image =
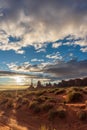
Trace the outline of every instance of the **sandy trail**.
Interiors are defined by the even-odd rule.
[[[13,118],[11,115],[10,119],[7,115],[5,115],[3,111],[0,113],[0,130],[30,130],[25,127],[21,126],[20,126],[16,120],[16,118]],[[15,112],[15,111],[14,110],[14,112]]]

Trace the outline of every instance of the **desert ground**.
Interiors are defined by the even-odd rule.
[[[0,130],[87,130],[87,87],[70,87],[66,88],[47,88],[31,90],[28,89],[20,91],[1,91],[0,94]]]

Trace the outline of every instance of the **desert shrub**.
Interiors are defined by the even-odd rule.
[[[79,92],[83,91],[83,89],[79,87],[71,87],[67,89],[67,94],[73,92]]]
[[[41,109],[40,106],[36,106],[33,110],[34,113],[40,113]]]
[[[58,111],[53,109],[49,111],[48,119],[51,121],[52,121],[57,117],[58,113]]]
[[[27,98],[23,98],[22,101],[22,105],[29,105],[29,100]]]
[[[47,100],[48,102],[55,103],[57,102],[56,99],[53,99],[51,98]]]
[[[50,98],[46,96],[45,97],[44,95],[44,99],[47,100]]]
[[[55,94],[57,95],[58,94],[62,94],[66,92],[65,89],[60,89],[56,91]]]
[[[29,105],[30,110],[31,109],[35,108],[38,104],[38,102],[36,101],[31,101]]]
[[[11,92],[7,92],[5,95],[6,97],[11,98],[14,96]]]
[[[39,113],[41,109],[40,108],[40,107],[37,101],[33,101],[31,102],[30,103],[29,108],[35,113]]]
[[[48,92],[51,93],[55,93],[58,89],[59,88],[54,88],[53,90],[51,87],[51,90],[50,88]]]
[[[7,103],[5,104],[6,108],[10,108],[9,109],[13,108],[13,100],[9,99]]]
[[[62,107],[60,107],[57,109],[58,113],[58,117],[61,118],[65,118],[66,114],[66,110]]]
[[[81,91],[83,90],[79,87],[74,87],[71,89],[77,92],[77,91]]]
[[[66,110],[64,108],[60,107],[56,110],[53,109],[49,111],[48,119],[51,121],[52,121],[56,118],[58,117],[62,119],[66,117]]]
[[[87,90],[84,89],[83,92],[85,94],[87,94]]]
[[[0,103],[2,105],[8,102],[9,99],[7,98],[5,98],[1,100]]]
[[[77,114],[78,118],[83,121],[87,119],[87,113],[84,111],[78,111]]]
[[[44,94],[46,91],[45,90],[43,91],[38,91],[36,92],[36,96],[40,96]]]
[[[18,109],[22,108],[22,104],[16,104],[15,108]]]
[[[48,104],[46,103],[42,105],[41,109],[46,112],[47,112],[54,107],[53,104],[48,103],[50,104]]]
[[[35,95],[36,92],[32,91],[28,91],[22,96],[27,98],[31,97],[29,96]]]
[[[17,98],[17,102],[21,103],[22,101],[22,96],[20,96]]]
[[[39,130],[49,130],[49,128],[48,128],[44,125],[43,124]]]
[[[42,103],[45,101],[44,97],[38,97],[35,99],[34,100],[41,104]]]
[[[68,102],[81,102],[83,98],[82,93],[78,92],[73,92],[75,91],[71,92],[68,94],[67,93],[66,100]]]

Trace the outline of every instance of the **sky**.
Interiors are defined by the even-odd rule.
[[[19,0],[0,0],[0,85],[24,85],[30,83],[32,77],[35,83],[39,80],[44,83],[49,82],[58,82],[64,80],[75,78],[82,78],[87,76],[87,0],[65,0],[67,1],[61,0]]]

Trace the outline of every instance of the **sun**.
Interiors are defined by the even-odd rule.
[[[22,78],[20,77],[15,77],[16,83],[20,85],[22,84]]]

